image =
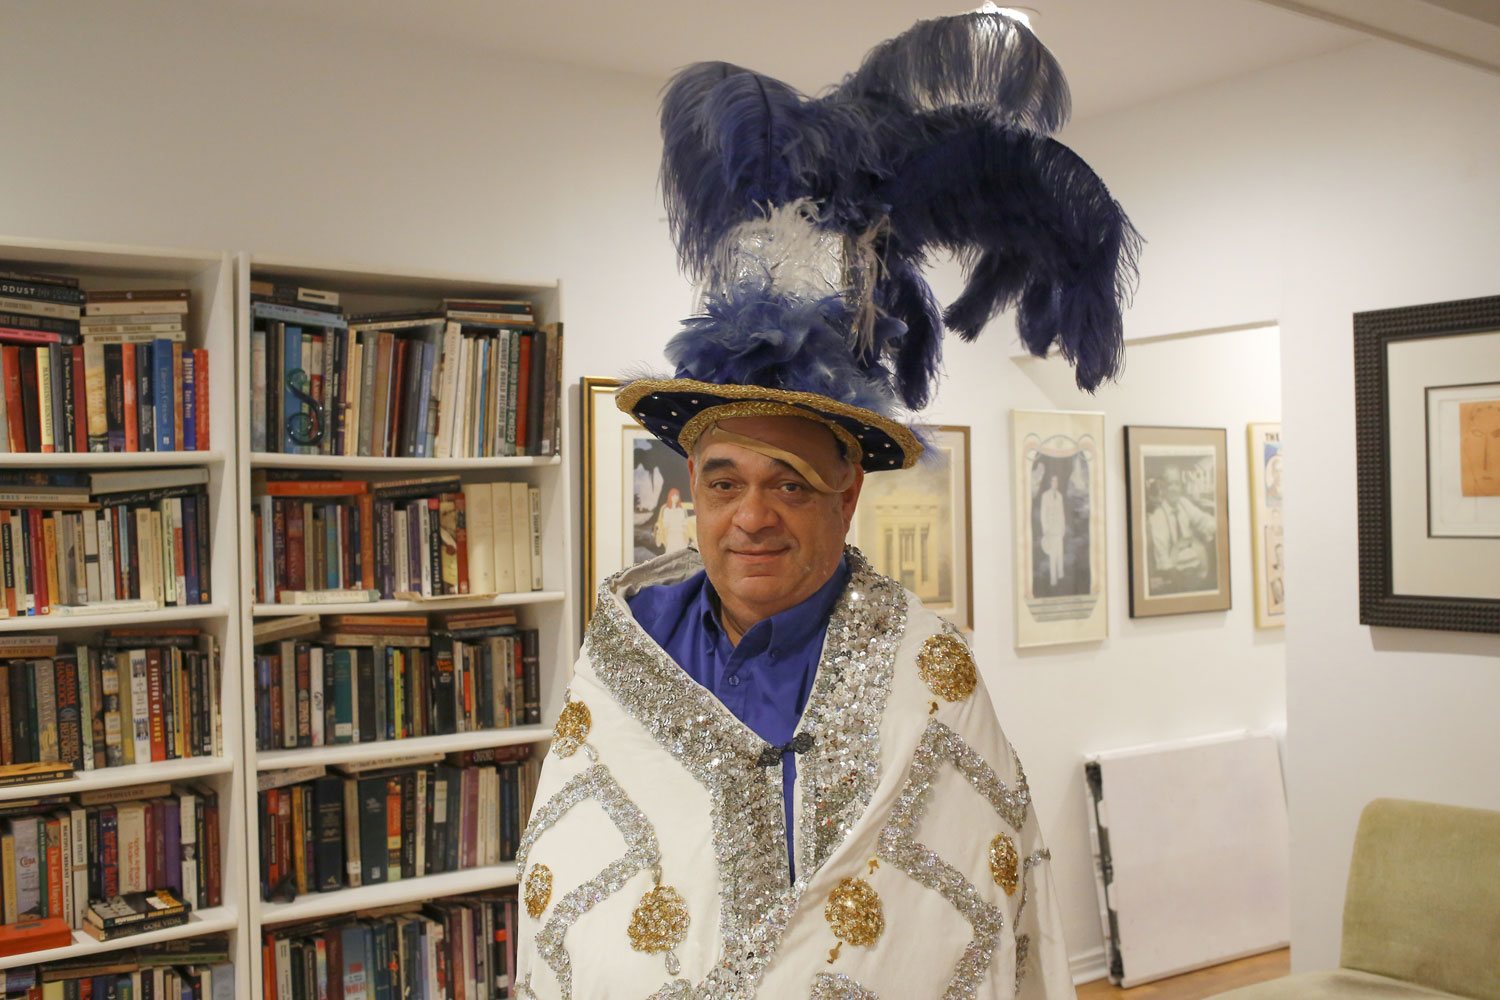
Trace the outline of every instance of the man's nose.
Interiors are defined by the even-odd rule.
[[[775,526],[778,521],[778,515],[762,490],[750,489],[744,494],[736,508],[733,520],[733,525],[745,533],[752,534]]]

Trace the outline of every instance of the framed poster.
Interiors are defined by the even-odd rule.
[[[1360,620],[1363,624],[1500,633],[1500,296],[1361,313],[1354,316],[1357,464],[1359,510]]]
[[[620,383],[617,379],[585,377],[580,382],[581,426],[583,454],[581,524],[584,599],[582,605],[585,625],[591,616],[595,594],[603,580],[626,566],[696,543],[696,528],[686,460],[638,425],[635,420],[615,406],[614,394]]]
[[[1100,640],[1107,637],[1106,546],[1104,475],[1104,414],[1098,413],[1012,410],[1012,432],[1016,647]]]
[[[1284,622],[1283,494],[1281,425],[1277,423],[1254,423],[1247,426],[1256,627],[1261,628],[1283,627]]]
[[[1231,607],[1229,556],[1226,430],[1219,428],[1200,428],[1125,426],[1130,611],[1132,618],[1221,610]]]
[[[847,539],[859,548],[875,570],[896,580],[922,600],[924,605],[963,630],[973,629],[972,593],[969,446],[969,427],[942,425],[915,428],[927,447],[921,458],[913,468],[867,474]]]

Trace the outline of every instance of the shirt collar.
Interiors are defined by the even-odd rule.
[[[758,639],[763,633],[766,646],[792,647],[810,640],[814,635],[824,632],[834,606],[842,595],[850,575],[846,558],[842,557],[829,579],[813,594],[798,604],[753,625],[746,633],[747,637],[754,633]],[[716,638],[724,633],[718,617],[718,595],[705,575],[694,612],[707,634]]]

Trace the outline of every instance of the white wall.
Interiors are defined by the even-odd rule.
[[[1292,583],[1286,634],[1289,809],[1292,828],[1293,965],[1298,971],[1337,964],[1343,893],[1354,829],[1363,803],[1382,794],[1500,809],[1495,706],[1500,702],[1500,637],[1364,627],[1358,624],[1357,555],[1351,316],[1352,312],[1500,293],[1500,78],[1385,43],[1371,43],[1078,126],[1068,138],[1109,180],[1148,238],[1141,298],[1129,322],[1138,333],[1233,324],[1275,315],[1281,322],[1286,481],[1286,553]]]
[[[239,19],[211,3],[121,5],[93,2],[6,5],[3,26],[13,43],[0,67],[0,132],[7,140],[0,180],[0,232],[24,236],[223,248],[329,260],[564,279],[568,329],[566,378],[610,374],[653,359],[688,303],[655,195],[657,83],[480,53],[423,48],[395,39]],[[1247,545],[1244,423],[1278,418],[1276,337],[1252,331],[1132,346],[1125,383],[1088,400],[1055,363],[1014,362],[1003,326],[975,345],[951,345],[948,382],[932,420],[973,426],[976,647],[1006,728],[1023,753],[1052,849],[1070,949],[1081,962],[1099,959],[1100,941],[1078,758],[1089,750],[1282,720],[1282,636],[1253,630]],[[1132,336],[1275,318],[1284,235],[1267,214],[1279,158],[1227,128],[1197,144],[1207,114],[1184,119],[1169,111],[1142,135],[1150,155],[1130,155],[1131,134],[1082,131],[1149,238],[1147,280],[1130,321]],[[1012,649],[1008,411],[1011,407],[1108,410],[1111,636],[1105,643],[1017,655]],[[1133,622],[1127,618],[1120,425],[1127,422],[1228,427],[1235,606],[1232,612]],[[1173,176],[1182,202],[1158,197],[1161,175]],[[1334,334],[1327,349],[1344,364],[1345,342]],[[1255,195],[1242,201],[1224,198],[1225,183]],[[952,269],[942,270],[939,291],[953,290]],[[1314,319],[1304,316],[1297,335],[1310,337]],[[1303,413],[1312,427],[1329,415]],[[1204,223],[1223,231],[1204,240]]]

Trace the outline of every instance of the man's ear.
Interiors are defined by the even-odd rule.
[[[689,477],[690,492],[696,493],[696,466],[694,457],[688,457],[687,462]]]
[[[846,532],[852,521],[853,516],[862,487],[865,472],[861,465],[854,465],[855,475],[851,486],[840,494],[841,500],[841,511]]]

